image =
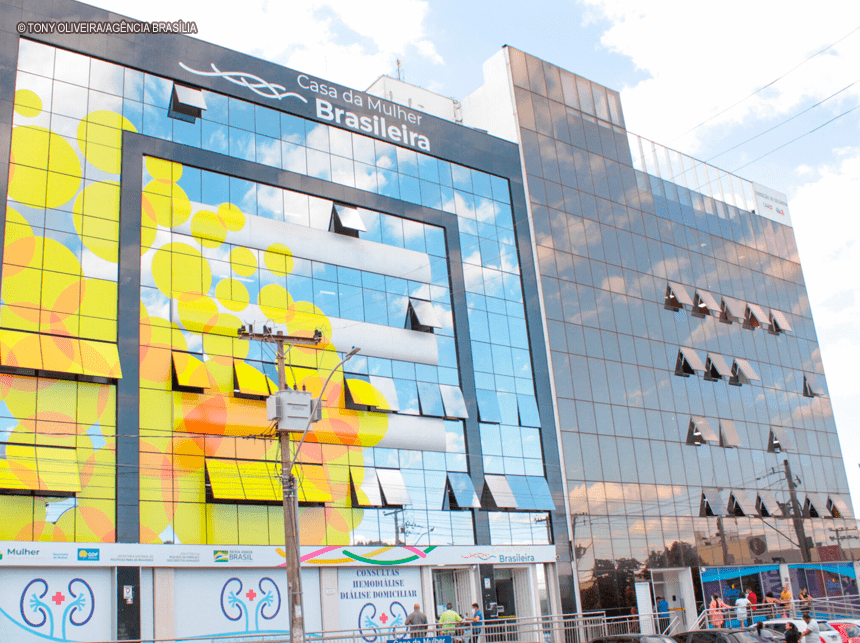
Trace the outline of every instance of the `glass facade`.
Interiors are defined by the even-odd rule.
[[[475,545],[475,512],[485,503],[488,544],[551,544],[550,511],[556,509],[547,482],[508,179],[229,96],[203,90],[206,109],[193,123],[170,116],[173,80],[21,38],[19,48],[3,274],[0,340],[8,382],[7,488],[30,493],[27,499],[0,493],[0,506],[16,519],[4,524],[0,539],[115,540],[115,383],[122,377],[117,350],[117,297],[119,232],[135,220],[120,212],[123,184],[135,179],[122,176],[124,131],[260,164],[444,213],[453,224],[446,228],[364,207],[352,208],[359,221],[350,234],[363,256],[339,260],[335,248],[344,202],[152,156],[144,157],[140,188],[140,362],[131,370],[139,373],[139,543],[283,544],[278,442],[260,437],[268,431],[264,398],[278,388],[271,346],[235,338],[239,325],[270,320],[300,334],[323,329],[323,350],[292,348],[288,361],[288,384],[315,391],[346,349],[337,338],[392,333],[391,346],[362,352],[335,375],[324,399],[323,421],[311,434],[300,459],[302,545],[406,544],[417,538],[428,545]],[[455,300],[466,313],[474,389],[464,387],[454,319]],[[508,488],[509,501],[473,482],[471,458]],[[432,342],[419,339],[411,318],[430,309]],[[78,398],[81,418],[55,414],[38,392],[71,409]],[[51,472],[67,458],[80,464],[68,480]],[[481,442],[469,444],[465,423],[474,422]],[[438,439],[434,448],[415,438]],[[453,232],[459,252],[450,254]],[[52,431],[66,437],[38,437]],[[29,355],[39,345],[39,361]]]
[[[754,206],[750,184],[625,132],[618,94],[514,49],[508,48],[539,266],[569,498],[572,530],[583,608],[625,612],[636,605],[633,582],[651,569],[802,561],[799,538],[781,512],[789,500],[783,460],[799,480],[798,492],[807,542],[824,560],[833,528],[855,527],[846,507],[833,509],[849,493],[829,398],[809,393],[807,381],[825,381],[792,228],[751,212]]]

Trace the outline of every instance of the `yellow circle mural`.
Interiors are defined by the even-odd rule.
[[[291,272],[293,267],[293,260],[291,251],[284,244],[276,243],[270,246],[265,250],[263,258],[266,267],[273,273],[278,275],[285,276]]]
[[[254,253],[249,249],[242,247],[236,247],[231,251],[230,260],[233,269],[239,276],[249,276],[255,273],[257,269],[257,261]]]
[[[234,311],[239,311],[246,308],[250,300],[248,290],[240,281],[233,279],[223,279],[217,284],[215,293],[216,297],[221,304],[228,309]]]
[[[68,202],[75,194],[80,187],[82,173],[80,161],[72,146],[62,137],[44,128],[29,126],[20,126],[13,129],[11,152],[11,161],[16,164],[49,171],[48,177],[34,180],[36,175],[32,172],[15,172],[10,174],[8,194],[17,201],[42,207],[55,208]]]
[[[80,121],[77,132],[78,143],[87,160],[97,168],[113,174],[121,173],[121,152],[122,130],[128,130],[136,133],[136,129],[130,121],[121,115],[111,111],[94,111]]]
[[[179,299],[181,294],[192,293],[203,293],[208,292],[211,286],[212,277],[208,262],[204,260],[199,251],[185,243],[169,243],[156,251],[152,261],[152,275],[158,289],[166,296]]]
[[[26,117],[35,117],[41,113],[43,105],[39,96],[31,90],[22,89],[15,92],[15,111],[19,114]]]

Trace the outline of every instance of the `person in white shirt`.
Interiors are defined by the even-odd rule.
[[[807,625],[807,629],[801,633],[801,643],[819,643],[820,637],[820,627],[816,620],[812,617],[810,613],[804,613],[802,618]]]
[[[749,626],[748,617],[749,612],[748,610],[751,603],[746,597],[745,595],[741,594],[741,596],[735,601],[736,617],[742,627],[746,627]]]

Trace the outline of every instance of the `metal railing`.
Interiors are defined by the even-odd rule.
[[[586,643],[597,638],[622,634],[655,633],[659,632],[670,634],[678,630],[680,621],[678,617],[667,617],[659,618],[657,614],[608,617],[601,611],[580,616],[574,615],[487,619],[479,626],[475,627],[467,622],[456,624],[451,631],[446,631],[443,625],[431,624],[417,634],[424,636],[452,635],[455,640],[464,643]],[[358,630],[331,631],[306,634],[309,643],[382,643],[394,639],[408,643],[411,633],[407,626],[396,625],[391,627],[370,627]],[[289,635],[285,633],[264,635],[240,634],[225,636],[207,636],[129,641],[122,643],[263,643],[289,643]]]
[[[835,620],[839,618],[860,618],[860,596],[844,596],[831,598],[818,598],[805,601],[795,599],[787,603],[778,602],[758,603],[754,609],[747,608],[747,618],[744,623],[738,617],[737,608],[731,606],[720,609],[706,609],[699,614],[696,625],[697,629],[741,627],[761,621],[783,618],[801,619],[803,612],[809,612],[817,620]]]

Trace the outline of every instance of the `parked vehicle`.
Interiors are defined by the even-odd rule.
[[[765,627],[785,633],[787,622],[792,622],[801,634],[807,629],[807,625],[803,619],[780,619],[771,619],[764,622]],[[821,643],[843,643],[842,637],[840,633],[825,621],[816,619],[820,627]]]
[[[675,643],[671,637],[659,634],[650,634],[633,633],[629,634],[614,635],[593,639],[588,643]]]
[[[747,628],[710,628],[712,629],[690,631],[682,633],[676,634],[673,637],[676,643],[758,643]]]
[[[828,621],[828,624],[838,631],[842,638],[843,643],[860,643],[860,619],[835,619]]]

